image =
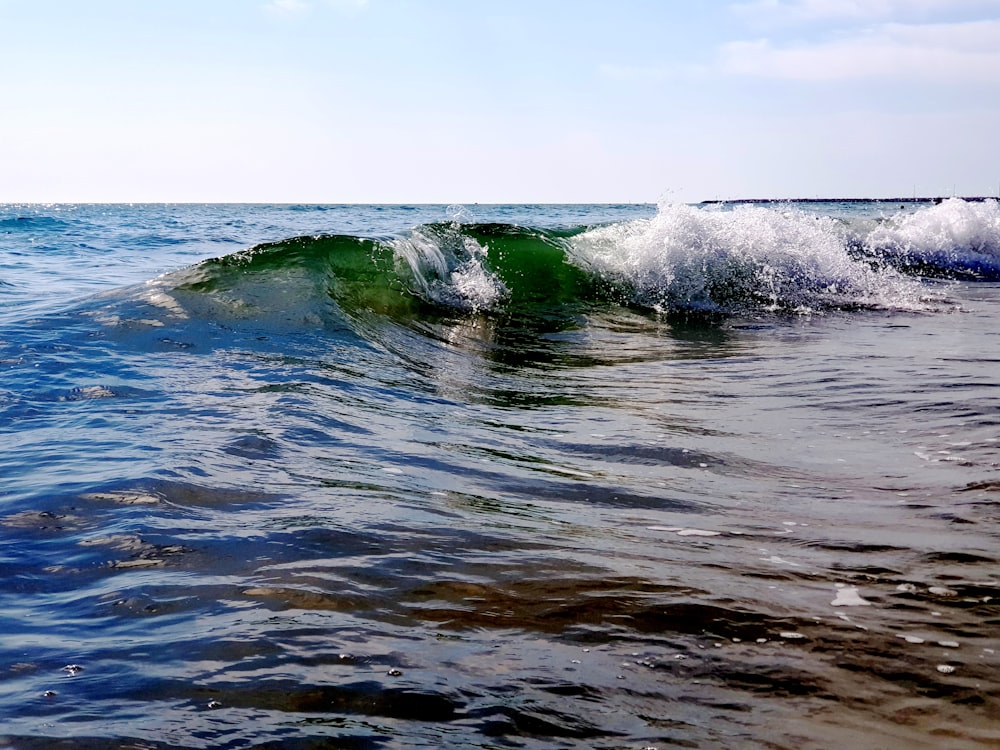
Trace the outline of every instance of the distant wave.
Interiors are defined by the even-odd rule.
[[[36,231],[39,229],[50,229],[68,226],[69,222],[48,216],[34,216],[25,215],[4,218],[0,218],[0,230],[8,232],[17,231]]]

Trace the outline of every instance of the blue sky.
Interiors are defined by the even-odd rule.
[[[0,0],[0,103],[0,201],[525,202],[597,202],[696,201],[709,198],[996,194],[1000,185],[1000,0],[747,0],[687,2],[668,0],[101,0]]]

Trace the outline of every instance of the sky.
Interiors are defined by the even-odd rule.
[[[0,0],[0,202],[530,203],[699,201],[703,199],[997,195],[1000,187],[1000,0],[260,0]]]

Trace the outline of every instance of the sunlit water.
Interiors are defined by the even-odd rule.
[[[3,206],[0,216],[0,748],[362,748],[513,747],[982,748],[1000,744],[1000,215],[995,202],[938,205],[820,204],[799,207],[573,206],[557,207]]]

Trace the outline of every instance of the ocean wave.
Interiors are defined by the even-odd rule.
[[[930,283],[923,277],[1000,278],[1000,213],[994,200],[976,204],[953,199],[935,206],[874,221],[847,222],[794,208],[741,205],[727,211],[664,203],[653,218],[552,230],[511,225],[450,222],[421,225],[400,236],[380,239],[343,235],[297,237],[260,245],[170,274],[154,282],[156,292],[183,296],[185,308],[212,307],[206,314],[311,321],[373,313],[402,320],[437,315],[571,315],[594,306],[623,305],[658,313],[765,314],[802,314],[838,310],[926,311],[949,308],[940,283]]]
[[[901,213],[886,219],[862,239],[862,248],[869,256],[879,258],[908,273],[971,280],[1000,280],[1000,204],[995,200],[972,202],[953,198],[914,213]]]
[[[28,215],[11,215],[0,218],[0,231],[10,233],[14,231],[27,231],[52,230],[71,226],[71,222],[54,217],[42,215]]]
[[[398,269],[406,279],[408,288],[420,297],[457,310],[474,312],[539,310],[570,304],[595,301],[595,283],[586,271],[570,262],[568,236],[583,230],[578,228],[562,232],[521,227],[505,224],[464,224],[452,222],[418,227],[407,236],[392,242]]]
[[[916,310],[927,308],[927,292],[918,281],[889,268],[851,257],[841,223],[832,218],[817,216],[790,207],[780,210],[751,205],[739,206],[729,211],[706,210],[683,205],[663,205],[654,218],[598,228],[580,235],[573,243],[574,258],[606,279],[612,279],[631,290],[633,302],[659,311],[696,310],[729,313],[764,311],[806,313],[820,310],[871,308]]]

